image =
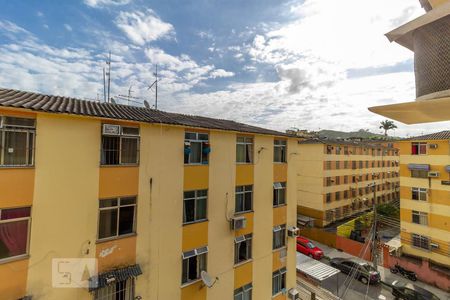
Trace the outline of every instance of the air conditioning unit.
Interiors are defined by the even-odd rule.
[[[120,125],[110,124],[103,124],[103,126],[102,133],[106,135],[120,135]]]
[[[234,217],[232,218],[230,223],[231,225],[231,229],[233,230],[237,230],[244,229],[246,226],[247,221],[245,217],[244,216],[240,216],[238,217]]]
[[[432,149],[437,149],[438,148],[438,144],[429,144],[429,148]]]
[[[431,171],[429,172],[428,173],[428,177],[439,177],[440,175],[441,174],[437,171]]]
[[[298,290],[294,288],[291,288],[288,292],[288,299],[293,300],[300,300],[300,294]]]
[[[439,248],[439,244],[434,243],[430,243],[431,248],[434,249],[438,249]]]
[[[299,228],[295,226],[292,226],[288,228],[288,232],[287,232],[289,237],[295,237],[299,236],[300,232],[300,229]]]

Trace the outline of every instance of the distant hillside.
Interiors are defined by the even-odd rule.
[[[348,132],[329,130],[322,130],[316,133],[318,134],[320,138],[341,139],[352,138],[373,139],[384,139],[384,135],[383,134],[379,134],[373,133],[362,129],[358,130],[360,131]],[[388,136],[389,139],[393,139],[395,137],[392,137]]]

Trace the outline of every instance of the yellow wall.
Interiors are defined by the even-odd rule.
[[[138,194],[139,172],[139,167],[135,166],[104,166],[100,168],[99,179],[99,199],[105,198],[123,196],[133,196]]]
[[[0,208],[27,206],[32,205],[33,200],[34,182],[34,178],[35,170],[32,168],[19,168],[17,169],[9,168],[1,169],[0,170]]]
[[[240,288],[241,287],[252,282],[253,276],[253,266],[251,261],[235,267],[234,274],[234,289]]]
[[[65,257],[70,258],[95,256],[95,243],[97,231],[98,197],[100,141],[100,122],[92,119],[69,117],[61,115],[49,115],[39,114],[37,118],[36,155],[36,164],[34,194],[32,217],[29,270],[28,271],[27,294],[32,294],[35,299],[91,299],[86,289],[52,289],[52,258]],[[82,249],[90,249],[88,256],[82,253]],[[91,246],[86,246],[89,241]]]
[[[237,164],[236,167],[236,184],[237,186],[242,185],[249,185],[253,184],[254,180],[254,165],[252,164]]]
[[[209,165],[185,165],[184,170],[184,190],[187,191],[192,190],[207,189],[208,187],[209,169]],[[183,141],[184,143],[184,138]]]
[[[98,266],[98,272],[100,273],[104,272],[120,267],[125,267],[129,265],[134,265],[136,262],[136,237],[132,235],[131,237],[116,239],[110,241],[98,243],[96,246],[96,255]],[[103,253],[108,253],[106,255]]]
[[[208,221],[204,221],[206,222],[202,222],[196,223],[183,225],[182,238],[182,252],[187,251],[208,245]],[[179,221],[182,222],[182,220]]]
[[[9,300],[15,300],[22,297],[26,295],[26,287],[28,267],[28,259],[24,259],[20,260],[14,261],[8,263],[0,264],[0,294],[2,297],[2,299]]]
[[[144,299],[181,299],[181,266],[182,242],[183,178],[184,168],[183,164],[184,130],[180,128],[143,124],[141,128],[141,156],[139,170],[139,201],[137,234],[137,262],[141,266],[143,273],[136,282],[136,296],[140,296]]]

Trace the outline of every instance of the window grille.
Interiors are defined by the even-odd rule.
[[[34,164],[35,131],[35,121],[34,119],[0,116],[0,166],[33,166]]]
[[[101,165],[133,165],[139,163],[140,141],[139,132],[139,128],[135,127],[126,127],[118,125],[108,124],[103,124],[101,151]]]
[[[135,278],[130,278],[123,281],[119,281],[100,289],[94,291],[94,300],[134,300],[135,294]]]

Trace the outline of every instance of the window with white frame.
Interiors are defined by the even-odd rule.
[[[4,116],[0,116],[0,166],[30,166],[34,165],[34,155],[35,133],[35,120],[33,119],[13,117]]]
[[[252,258],[252,234],[246,234],[248,235],[243,235],[235,238],[235,254],[234,263],[237,264],[244,262]]]
[[[282,225],[278,225],[273,227],[273,250],[285,247],[286,241],[286,225],[284,224]]]
[[[106,199],[100,199],[99,204],[99,220],[98,239],[114,238],[130,234],[135,233],[136,219],[136,196],[131,197],[126,197]]]
[[[411,192],[412,190],[412,200],[428,201],[427,200],[427,190],[426,188],[412,187]]]
[[[203,221],[207,219],[207,190],[196,190],[192,191],[184,191],[183,210],[183,222],[184,224]]]
[[[94,300],[135,300],[135,278],[128,278],[128,279],[120,281],[110,284],[105,287],[95,290],[94,295]]]
[[[235,200],[235,213],[251,211],[253,207],[252,208],[253,196],[253,186],[251,185],[247,185],[245,186],[238,186],[236,187]]]
[[[101,150],[101,165],[133,165],[139,163],[139,147],[140,135],[138,127],[130,127],[113,124],[103,124]]]
[[[428,213],[424,212],[417,211],[413,210],[412,213],[412,222],[417,224],[424,225],[428,225]]]
[[[416,143],[412,143],[411,146],[411,154],[414,155],[425,155],[427,150],[427,143],[422,143],[418,142]]]
[[[430,240],[428,237],[416,234],[413,234],[411,235],[412,239],[412,245],[416,247],[428,250],[430,249]]]
[[[22,207],[20,208],[16,208],[0,209],[0,261],[11,258],[28,254],[28,249],[31,220],[31,207]]]
[[[286,161],[286,158],[287,144],[286,140],[282,140],[276,139],[274,141],[274,162],[283,163],[287,162]]]
[[[234,290],[234,300],[251,300],[252,298],[252,283],[249,283],[249,284]]]
[[[185,132],[184,153],[184,164],[208,164],[208,159],[211,148],[209,142],[209,137],[208,133],[189,132]]]
[[[208,246],[203,247],[184,252],[182,254],[182,285],[200,279],[201,271],[207,271],[207,258]]]
[[[246,163],[248,164],[253,162],[253,138],[251,137],[239,137],[238,135],[237,139],[236,148],[236,162],[239,163]]]
[[[273,206],[278,206],[287,204],[286,203],[286,182],[275,182],[273,185]]]
[[[273,296],[284,291],[286,288],[286,268],[282,268],[278,270],[274,272],[273,271],[272,284],[272,294]]]

